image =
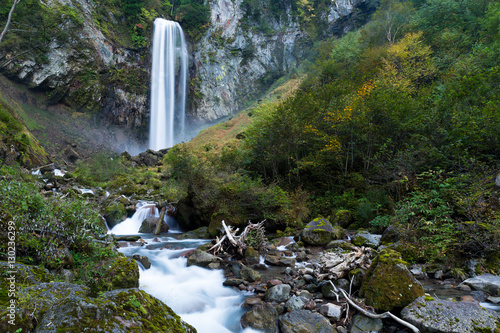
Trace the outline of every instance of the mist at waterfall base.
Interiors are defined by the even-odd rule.
[[[159,212],[153,203],[139,202],[135,214],[114,227],[108,232],[117,235],[139,235],[148,243],[144,246],[131,246],[118,249],[129,258],[136,254],[148,257],[152,266],[148,269],[144,269],[140,264],[140,288],[167,304],[185,321],[194,327],[200,333],[245,333],[260,332],[252,329],[242,329],[239,320],[245,311],[240,307],[246,295],[239,291],[223,286],[224,279],[223,270],[211,270],[195,266],[187,266],[187,258],[180,255],[210,241],[200,239],[178,240],[173,237],[180,232],[174,219],[165,215],[165,220],[170,226],[170,232],[157,237],[150,234],[139,234],[138,231],[143,220],[150,216],[159,217]]]
[[[158,150],[171,147],[175,144],[184,140],[185,122],[186,89],[188,53],[183,31],[178,23],[159,18],[154,21],[153,50],[153,55],[151,73],[151,110],[149,142],[149,149]]]

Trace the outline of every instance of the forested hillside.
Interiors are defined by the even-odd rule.
[[[462,261],[472,258],[486,258],[484,269],[498,270],[498,255],[500,236],[498,191],[495,185],[500,153],[499,70],[500,48],[500,3],[496,1],[383,1],[369,24],[338,39],[330,39],[317,46],[318,59],[307,67],[302,83],[294,95],[281,102],[265,103],[248,113],[253,124],[228,146],[216,150],[217,141],[205,144],[203,157],[196,157],[182,146],[175,149],[185,154],[169,154],[179,167],[176,175],[192,188],[191,196],[205,206],[212,202],[216,213],[240,215],[240,220],[247,218],[270,218],[294,229],[310,217],[327,216],[350,228],[366,228],[382,233],[389,226],[402,236],[400,250],[409,261]],[[208,191],[211,184],[219,191]],[[279,215],[271,207],[279,207]]]

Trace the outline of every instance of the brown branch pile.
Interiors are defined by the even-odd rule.
[[[246,248],[250,246],[256,248],[260,247],[265,240],[265,236],[264,221],[255,224],[249,223],[245,228],[241,234],[237,236],[239,230],[238,228],[234,230],[231,226],[226,225],[225,221],[222,221],[222,225],[224,229],[224,234],[220,237],[216,237],[215,244],[208,251],[213,253],[214,255],[218,253],[238,254],[242,256]]]

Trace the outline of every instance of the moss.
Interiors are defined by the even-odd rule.
[[[432,297],[428,295],[425,295],[424,300],[427,301],[433,301],[436,300]]]
[[[422,286],[412,275],[408,270],[405,262],[401,259],[401,255],[397,252],[389,249],[383,249],[375,259],[364,277],[360,292],[361,296],[366,298],[367,304],[379,310],[385,311],[389,311],[396,307],[403,307],[409,304],[418,297],[424,295],[424,291]]]

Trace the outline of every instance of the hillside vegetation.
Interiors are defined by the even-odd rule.
[[[344,226],[382,232],[389,226],[403,237],[398,245],[406,260],[413,262],[431,261],[460,263],[471,258],[482,259],[483,269],[497,270],[500,235],[498,191],[494,186],[500,153],[499,72],[500,46],[499,41],[500,5],[498,1],[480,1],[430,0],[426,1],[384,1],[368,25],[341,38],[326,41],[317,47],[317,60],[307,68],[307,77],[293,96],[275,104],[265,103],[245,113],[251,116],[251,126],[237,134],[238,139],[220,149],[220,131],[215,131],[213,143],[205,137],[197,153],[181,145],[170,151],[166,161],[174,177],[185,183],[187,196],[207,224],[221,215],[237,224],[249,219],[267,218],[275,229],[298,228],[311,217],[324,216],[333,220],[342,218]]]
[[[340,38],[317,43],[315,60],[308,63],[264,99],[231,120],[204,131],[191,142],[175,146],[155,166],[140,166],[125,153],[122,157],[99,155],[92,160],[78,163],[74,173],[77,182],[96,189],[101,188],[111,192],[110,197],[98,203],[121,215],[126,214],[120,195],[143,199],[175,202],[180,225],[187,230],[206,224],[214,237],[222,220],[239,227],[250,221],[266,220],[267,231],[293,235],[311,219],[322,216],[347,229],[365,228],[378,233],[391,231],[396,248],[407,262],[444,263],[460,270],[470,258],[478,260],[477,270],[500,273],[500,191],[494,182],[499,172],[500,142],[499,84],[500,80],[500,2],[488,0],[433,0],[384,1],[367,25]],[[2,115],[3,132],[24,141],[21,128],[8,125],[11,117]],[[4,201],[4,210],[23,219],[32,207],[28,204],[25,211],[11,211],[11,202]],[[45,259],[25,250],[30,260],[43,263]]]

